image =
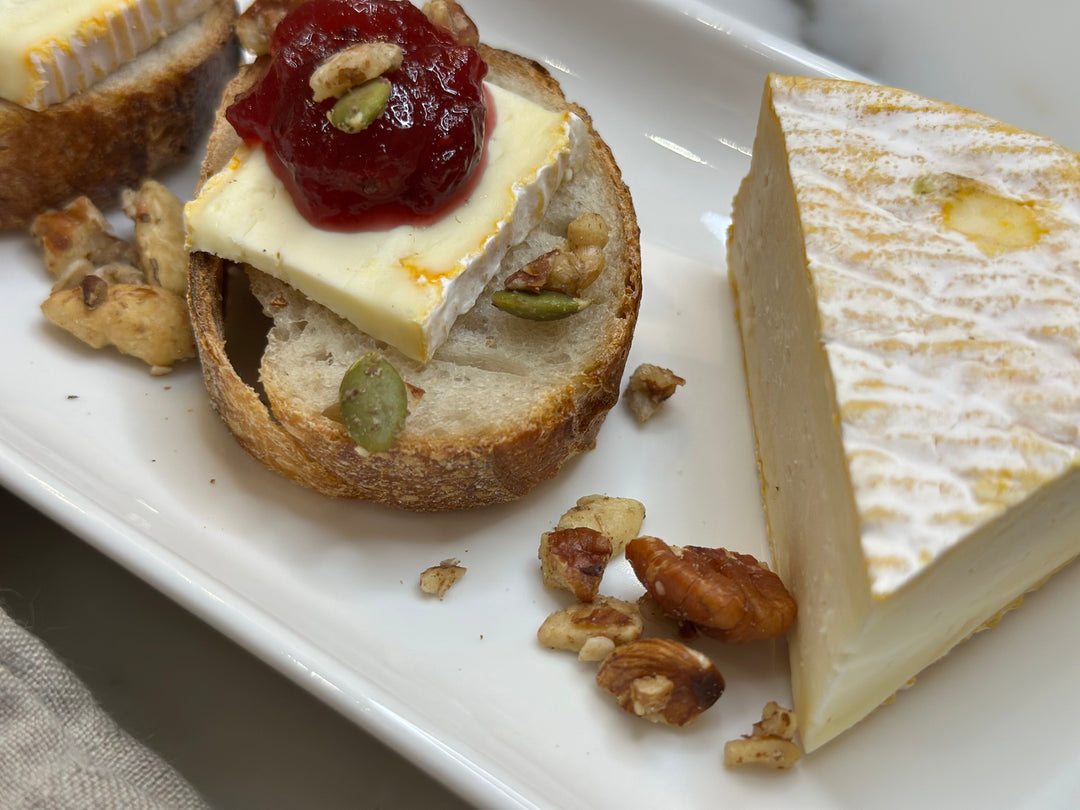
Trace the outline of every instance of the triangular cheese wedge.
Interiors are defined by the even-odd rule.
[[[806,750],[813,750],[859,721],[959,642],[987,625],[1080,551],[1080,158],[1053,142],[974,112],[894,89],[843,81],[770,76],[766,85],[750,171],[735,199],[728,258],[740,325],[768,526],[778,572],[796,597],[799,613],[790,641],[793,697]]]

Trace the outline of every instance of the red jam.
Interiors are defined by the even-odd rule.
[[[486,132],[486,101],[482,81],[488,69],[475,47],[458,45],[448,32],[431,24],[422,12],[406,0],[312,0],[290,13],[276,28],[271,43],[271,63],[264,77],[227,109],[226,117],[243,139],[263,143],[270,166],[285,185],[301,213],[317,227],[357,231],[390,218],[410,220],[439,211],[458,197],[481,162]],[[404,54],[400,68],[385,75],[393,87],[383,116],[359,133],[344,133],[326,119],[335,99],[314,102],[308,78],[328,55],[355,43],[376,40],[398,43]]]

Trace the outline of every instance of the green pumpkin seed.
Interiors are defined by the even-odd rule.
[[[408,397],[405,385],[398,373],[388,361],[374,351],[360,357],[348,370],[341,381],[339,397],[342,420],[351,438],[361,447],[373,453],[385,451],[393,446],[404,425],[408,408]]]
[[[519,290],[500,290],[492,294],[491,300],[494,306],[508,313],[528,320],[545,321],[557,320],[580,312],[592,303],[588,300],[575,297],[564,293],[547,290],[536,293]]]
[[[328,119],[333,126],[342,131],[351,134],[364,130],[381,116],[385,110],[391,93],[391,85],[389,81],[380,77],[364,83],[350,90],[338,100],[327,114]]]

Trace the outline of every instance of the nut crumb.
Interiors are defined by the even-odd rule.
[[[801,748],[793,741],[797,728],[797,718],[793,711],[781,707],[774,701],[770,701],[763,709],[761,721],[755,723],[751,734],[726,742],[724,750],[724,764],[728,767],[756,764],[779,769],[790,769],[802,755]]]
[[[436,596],[441,600],[453,585],[465,575],[467,569],[460,565],[460,561],[454,557],[442,561],[436,566],[429,567],[420,574],[420,587],[422,592]]]
[[[686,380],[666,368],[646,363],[638,366],[630,377],[626,391],[626,403],[640,423],[645,423],[655,415],[663,403],[674,394],[678,387],[684,385]]]

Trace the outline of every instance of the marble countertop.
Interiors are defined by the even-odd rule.
[[[463,803],[409,763],[221,635],[11,495],[0,490],[0,510],[5,528],[0,544],[0,586],[10,613],[24,620],[73,667],[120,723],[175,764],[216,808],[235,808],[464,807]],[[994,0],[974,4],[953,0],[908,0],[903,4],[871,0],[712,0],[712,4],[780,36],[795,40],[883,82],[973,107],[1080,148],[1080,106],[1070,101],[1075,72],[1072,39],[1080,28],[1080,4],[1056,0],[1033,0],[1023,4]]]

